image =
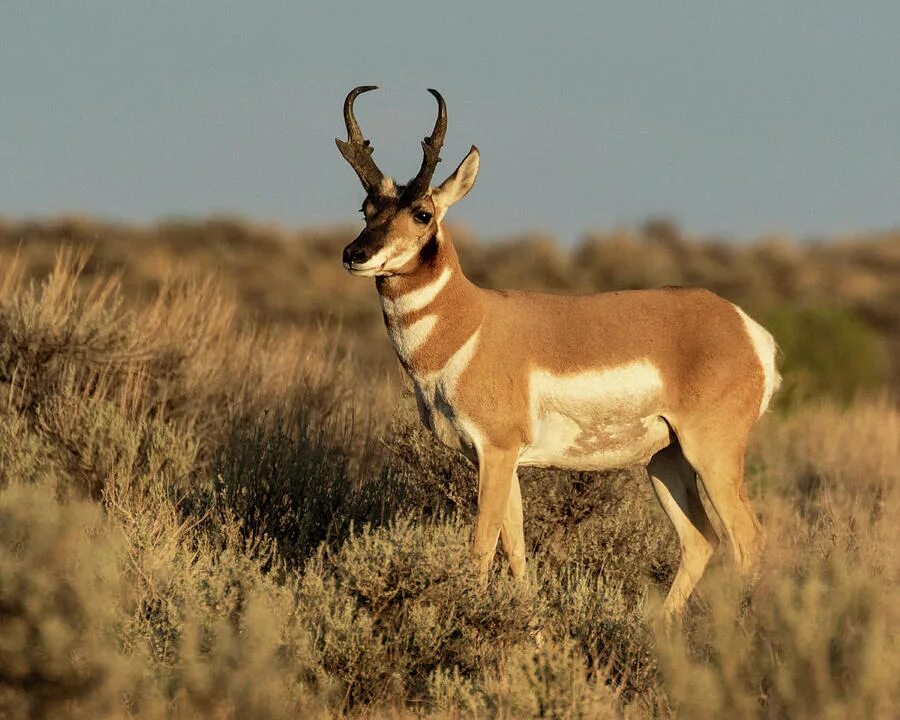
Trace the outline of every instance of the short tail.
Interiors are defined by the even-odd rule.
[[[750,317],[741,309],[737,309],[743,320],[754,349],[763,370],[764,384],[763,393],[760,405],[759,416],[765,413],[773,396],[780,386],[782,381],[782,377],[778,370],[776,359],[780,351],[774,337],[761,325]]]

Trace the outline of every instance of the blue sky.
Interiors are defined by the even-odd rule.
[[[693,231],[751,237],[778,231],[803,236],[897,226],[900,219],[900,2],[535,2],[248,2],[99,0],[63,3],[34,0],[0,6],[0,215],[15,217],[77,212],[137,221],[225,212],[298,227],[356,221],[362,191],[332,140],[343,131],[340,109],[344,94],[355,84],[376,83],[383,89],[358,101],[358,115],[382,170],[406,180],[422,160],[418,144],[434,122],[434,102],[424,89],[438,87],[449,102],[450,125],[438,176],[450,172],[474,142],[483,155],[476,189],[450,215],[488,238],[537,229],[571,242],[585,232],[667,215]]]

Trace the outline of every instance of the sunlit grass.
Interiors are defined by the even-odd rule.
[[[899,607],[900,409],[886,393],[857,398],[848,405],[816,399],[764,417],[748,456],[749,484],[769,538],[761,578],[748,587],[721,551],[691,602],[683,628],[659,628],[655,610],[677,564],[677,543],[640,470],[598,475],[528,470],[522,474],[530,568],[526,587],[508,580],[501,557],[486,592],[469,571],[467,545],[474,503],[474,469],[419,428],[411,399],[345,351],[354,341],[335,342],[332,333],[249,325],[217,282],[162,281],[156,294],[135,302],[109,276],[81,277],[89,256],[68,253],[35,285],[12,263],[0,269],[0,711],[3,717],[563,717],[891,717],[900,699],[900,653],[896,635]]]

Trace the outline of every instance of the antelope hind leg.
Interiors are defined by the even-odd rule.
[[[685,458],[676,442],[654,455],[647,467],[652,484],[660,503],[673,525],[678,536],[681,552],[680,564],[664,603],[664,611],[667,617],[671,618],[681,613],[688,598],[701,577],[719,541],[700,499],[698,491],[695,471]]]

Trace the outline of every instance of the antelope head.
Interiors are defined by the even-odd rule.
[[[428,90],[438,101],[438,114],[432,133],[422,141],[423,159],[417,175],[405,185],[399,185],[379,170],[372,157],[373,147],[364,137],[353,112],[354,100],[362,93],[374,90],[376,86],[360,86],[352,90],[345,99],[343,113],[348,136],[347,142],[336,138],[337,147],[358,176],[366,193],[362,209],[366,224],[362,232],[343,250],[343,265],[351,274],[368,277],[410,274],[435,254],[441,239],[441,224],[448,208],[467,194],[474,184],[479,165],[479,153],[474,145],[453,173],[438,187],[431,187],[431,180],[437,166],[447,127],[446,104],[440,93],[433,89]]]

